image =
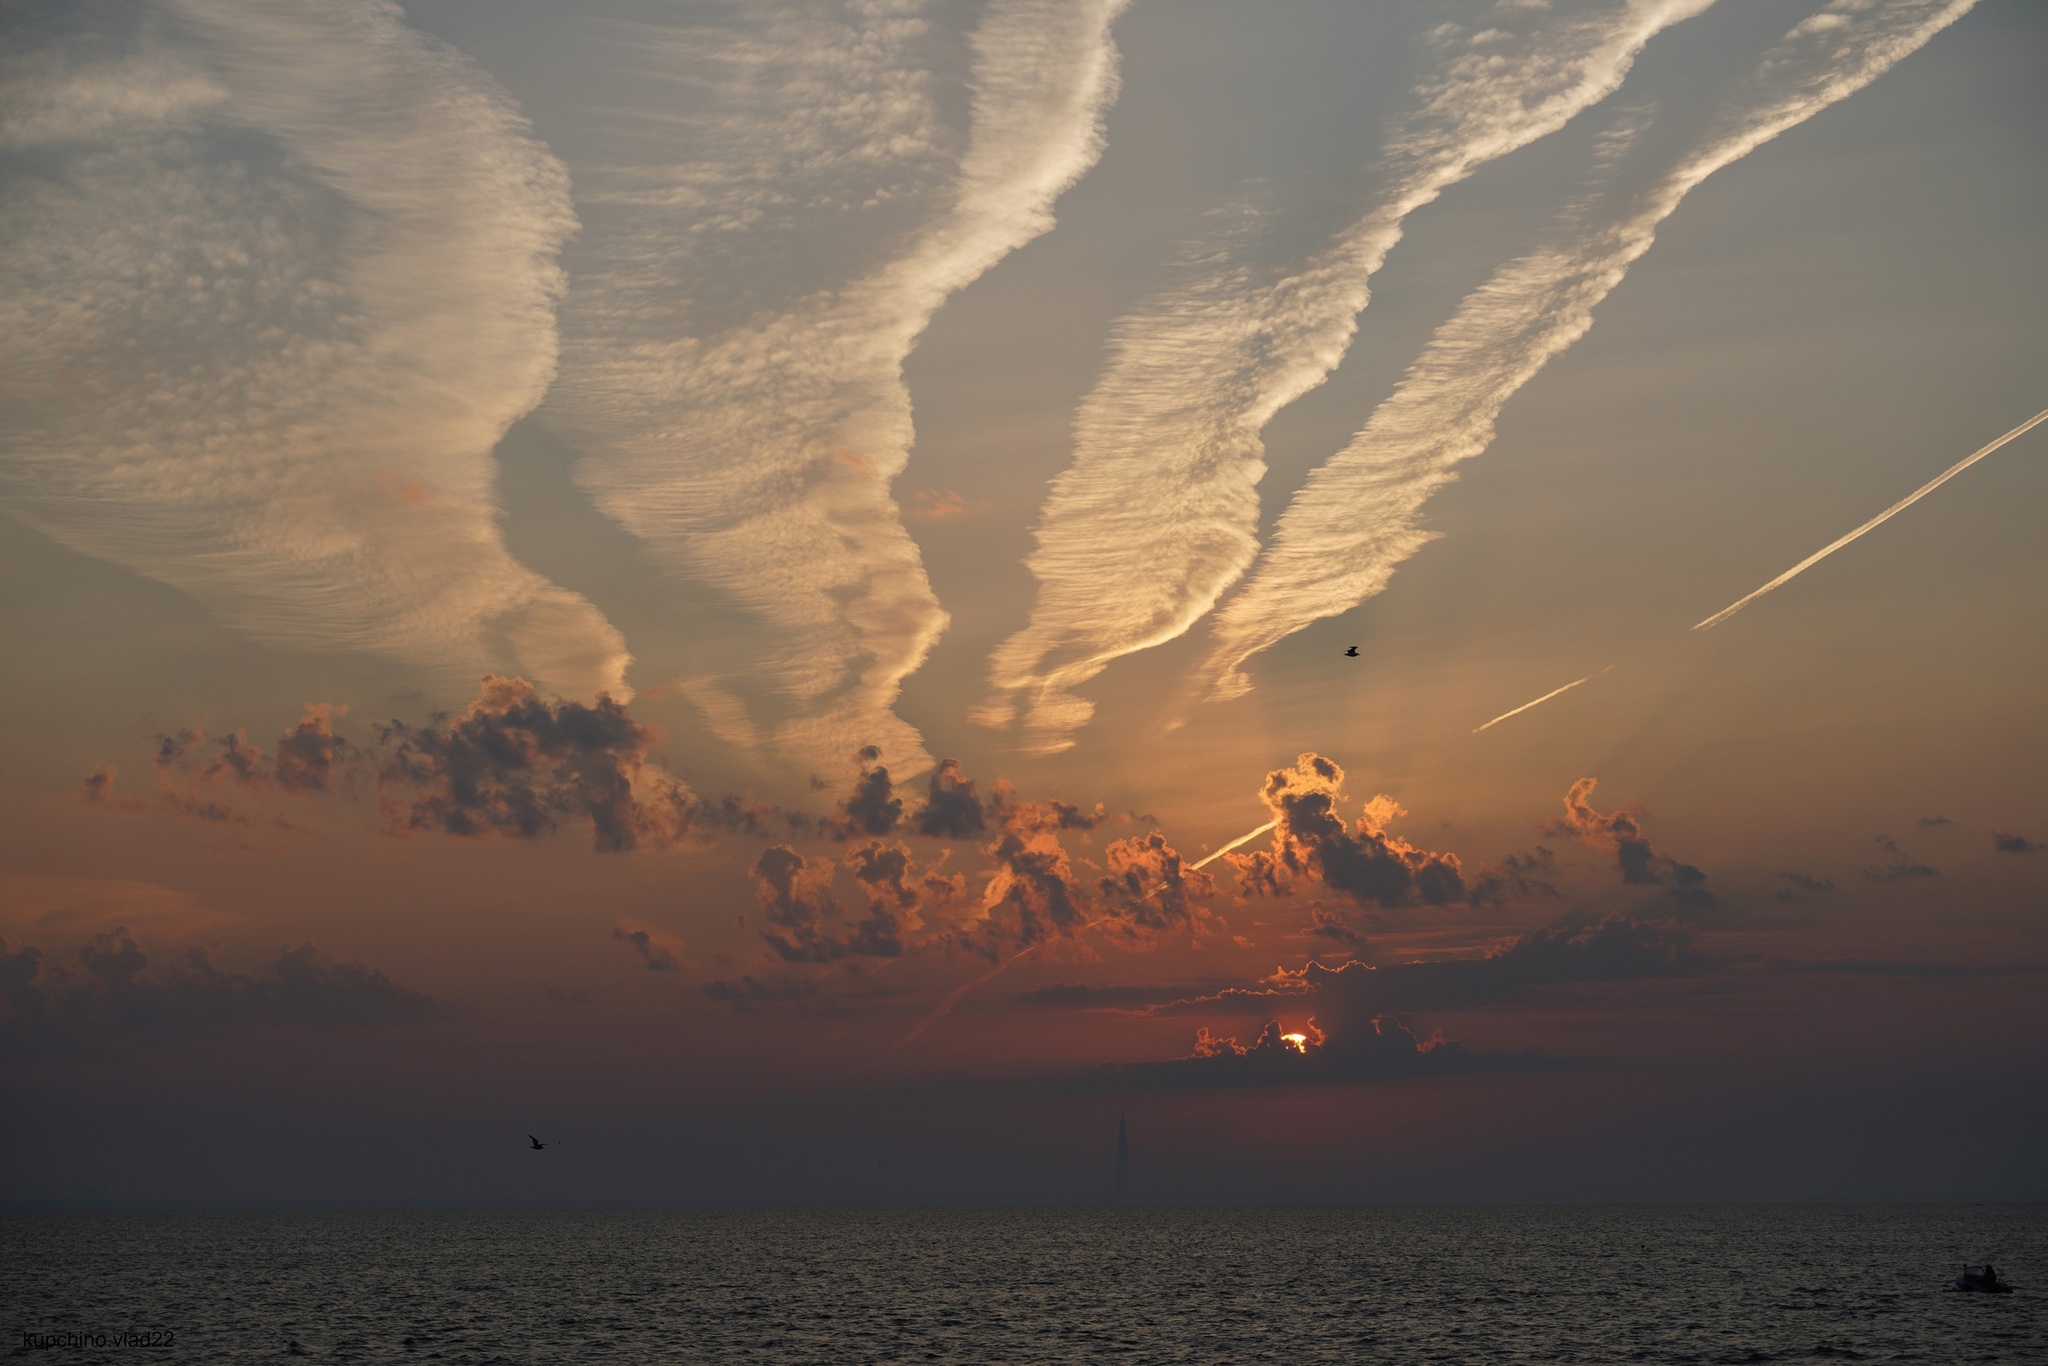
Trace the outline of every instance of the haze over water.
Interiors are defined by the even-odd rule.
[[[0,1225],[0,1301],[16,1307],[11,1332],[173,1331],[175,1346],[158,1350],[17,1352],[48,1360],[336,1361],[893,1363],[898,1362],[1786,1362],[1816,1360],[2036,1363],[2048,1356],[2048,1210],[2035,1206],[871,1210],[867,1211],[478,1210],[207,1212],[61,1212],[9,1215]],[[1989,1258],[2019,1292],[1998,1298],[1948,1289],[1959,1264]]]

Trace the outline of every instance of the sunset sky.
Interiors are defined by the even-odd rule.
[[[1143,1201],[2048,1198],[2048,421],[1723,620],[1694,629],[2048,408],[2048,9],[2019,0],[408,0],[25,0],[0,17],[0,1071],[15,1102],[0,1147],[0,1199],[1088,1202],[1108,1198],[1120,1115]]]

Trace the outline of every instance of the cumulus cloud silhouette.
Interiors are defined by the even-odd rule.
[[[926,800],[916,813],[912,824],[917,834],[932,837],[964,839],[980,836],[987,827],[986,815],[975,781],[964,775],[957,760],[946,757],[929,774]]]
[[[1785,901],[1796,901],[1833,892],[1835,888],[1831,879],[1817,878],[1795,872],[1783,872],[1778,875],[1783,885],[1773,892],[1774,899]]]
[[[1467,892],[1457,856],[1423,850],[1388,832],[1385,826],[1407,813],[1388,797],[1378,796],[1366,803],[1355,825],[1348,826],[1338,811],[1346,774],[1335,762],[1315,753],[1303,753],[1293,767],[1269,772],[1261,796],[1275,820],[1270,849],[1224,857],[1236,869],[1241,893],[1284,894],[1303,878],[1348,895],[1360,903],[1383,907],[1416,904],[1440,906],[1464,900]]]
[[[1940,876],[1939,870],[1920,862],[1901,848],[1896,841],[1885,835],[1879,834],[1872,838],[1890,856],[1884,864],[1865,866],[1861,871],[1866,878],[1881,885],[1891,885],[1936,879]]]
[[[849,925],[831,889],[834,867],[830,860],[806,858],[787,845],[777,845],[764,852],[754,866],[759,904],[771,925],[761,937],[784,963],[828,963],[851,957],[899,957],[904,951],[904,916],[880,900],[871,901],[868,916]]]
[[[409,830],[434,830],[465,837],[497,834],[530,839],[551,831],[568,817],[587,819],[593,827],[593,845],[600,850],[629,850],[648,838],[673,839],[687,823],[689,796],[679,783],[649,766],[647,759],[656,737],[610,697],[600,696],[594,704],[546,701],[523,679],[486,676],[480,697],[457,718],[438,717],[421,727],[394,720],[377,728],[385,750],[380,777],[395,823]]]
[[[840,839],[852,839],[864,836],[885,836],[896,830],[903,816],[905,802],[894,795],[892,779],[887,768],[878,763],[882,753],[878,747],[870,745],[859,750],[855,760],[860,764],[860,775],[851,794],[842,805],[840,819],[823,823],[826,832]]]
[[[1217,886],[1207,873],[1191,867],[1157,830],[1112,842],[1105,851],[1107,873],[1098,880],[1097,890],[1114,925],[1128,939],[1148,943],[1173,932],[1198,933],[1216,923],[1200,899],[1214,895]]]
[[[646,922],[621,917],[614,924],[610,937],[630,946],[646,970],[658,972],[678,972],[685,966],[684,945],[681,940]]]
[[[1475,906],[1500,906],[1511,900],[1559,897],[1560,891],[1549,879],[1555,875],[1555,855],[1547,846],[1538,845],[1524,853],[1514,853],[1505,857],[1499,869],[1483,869],[1473,883],[1468,895],[1468,902]]]
[[[1563,798],[1565,817],[1551,828],[1553,834],[1573,836],[1594,847],[1612,849],[1624,884],[1665,887],[1672,901],[1684,912],[1696,913],[1713,910],[1716,901],[1705,888],[1706,875],[1698,868],[1659,854],[1642,831],[1643,811],[1630,805],[1602,814],[1591,805],[1591,797],[1597,787],[1597,779],[1587,777],[1573,783]]]

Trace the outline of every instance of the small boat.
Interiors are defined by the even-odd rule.
[[[2014,1288],[1999,1279],[1994,1268],[1988,1264],[1980,1271],[1974,1271],[1967,1268],[1955,1278],[1955,1288],[1962,1291],[1996,1294],[2010,1294]]]

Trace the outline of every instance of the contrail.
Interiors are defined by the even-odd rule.
[[[561,245],[577,230],[565,168],[476,64],[407,26],[397,6],[376,0],[178,0],[169,5],[116,7],[90,28],[27,18],[8,33],[10,106],[0,117],[0,145],[16,153],[0,186],[8,248],[0,265],[0,503],[62,544],[188,591],[229,627],[288,648],[357,650],[431,670],[438,686],[471,688],[482,671],[518,671],[548,691],[627,698],[625,641],[592,603],[514,560],[500,531],[493,447],[543,397],[555,369]]]
[[[1694,625],[1693,631],[1709,629],[1735,614],[1750,603],[1778,588],[1821,560],[1866,534],[1923,498],[1969,467],[2048,419],[2048,410],[2044,410],[1976,451],[1892,506],[1727,607]]]
[[[1287,508],[1244,589],[1215,616],[1212,648],[1189,676],[1184,702],[1235,698],[1252,688],[1245,661],[1321,618],[1339,615],[1384,590],[1396,568],[1432,537],[1420,524],[1422,507],[1455,476],[1454,467],[1490,446],[1499,412],[1514,393],[1591,328],[1595,309],[1654,242],[1658,229],[1696,185],[1786,131],[1869,84],[1972,8],[1975,0],[1830,0],[1765,53],[1741,98],[1715,120],[1702,140],[1639,194],[1624,194],[1608,215],[1582,208],[1574,234],[1506,265],[1465,300],[1349,445],[1313,472]]]
[[[819,766],[876,743],[905,775],[930,765],[919,733],[892,710],[903,680],[920,665],[948,623],[891,492],[915,437],[903,362],[944,300],[1053,225],[1053,201],[1097,161],[1118,72],[1111,27],[1126,0],[990,0],[964,44],[973,68],[959,84],[969,123],[960,149],[945,115],[955,40],[909,5],[746,5],[705,17],[683,7],[656,7],[665,17],[634,29],[617,66],[645,95],[603,122],[610,143],[582,198],[586,226],[563,319],[563,375],[548,399],[551,417],[584,454],[576,478],[675,580],[727,596],[746,623],[698,646],[724,652],[692,685],[733,734],[759,723],[775,747]]]
[[[1229,852],[1247,843],[1258,836],[1274,829],[1278,822],[1276,819],[1242,835],[1190,865],[1191,869],[1198,870]]]
[[[1322,383],[1343,358],[1370,297],[1370,282],[1402,235],[1406,218],[1488,163],[1551,134],[1619,88],[1640,51],[1656,34],[1707,9],[1713,0],[1593,0],[1589,3],[1497,5],[1472,24],[1444,23],[1427,37],[1441,59],[1389,136],[1383,157],[1391,175],[1378,201],[1316,255],[1284,275],[1257,264],[1265,232],[1253,210],[1222,216],[1219,228],[1188,248],[1180,280],[1116,322],[1112,357],[1076,414],[1072,466],[1056,480],[1044,506],[1029,565],[1040,586],[1031,619],[990,657],[991,696],[971,717],[999,728],[1023,716],[1024,749],[1063,751],[1094,706],[1074,691],[1121,657],[1163,644],[1186,632],[1250,566],[1259,550],[1259,482],[1266,469],[1261,431],[1276,413]]]
[[[1736,613],[1749,603],[1781,586],[1817,562],[1870,531],[1924,497],[1967,468],[2048,419],[2048,410],[2044,410],[1981,448],[1881,513],[1728,607],[1691,627],[1693,631],[1709,629]],[[1611,670],[1614,664],[1605,669],[1561,687],[1490,720],[1472,732],[1476,734],[1524,712]]]
[[[1499,715],[1474,729],[1471,733],[1476,734],[1482,732],[1503,721],[1512,718],[1610,671],[1614,666],[1610,665],[1603,669],[1567,684]]]
[[[903,1047],[916,1039],[932,1024],[948,1015],[958,1002],[966,995],[997,977],[1017,962],[1044,947],[1051,941],[1047,939],[1029,945],[1003,960],[985,974],[955,987],[930,1014],[920,1020],[902,1037],[890,1046],[892,1050]],[[1104,916],[1080,925],[1081,932],[1108,922],[1112,917]]]

